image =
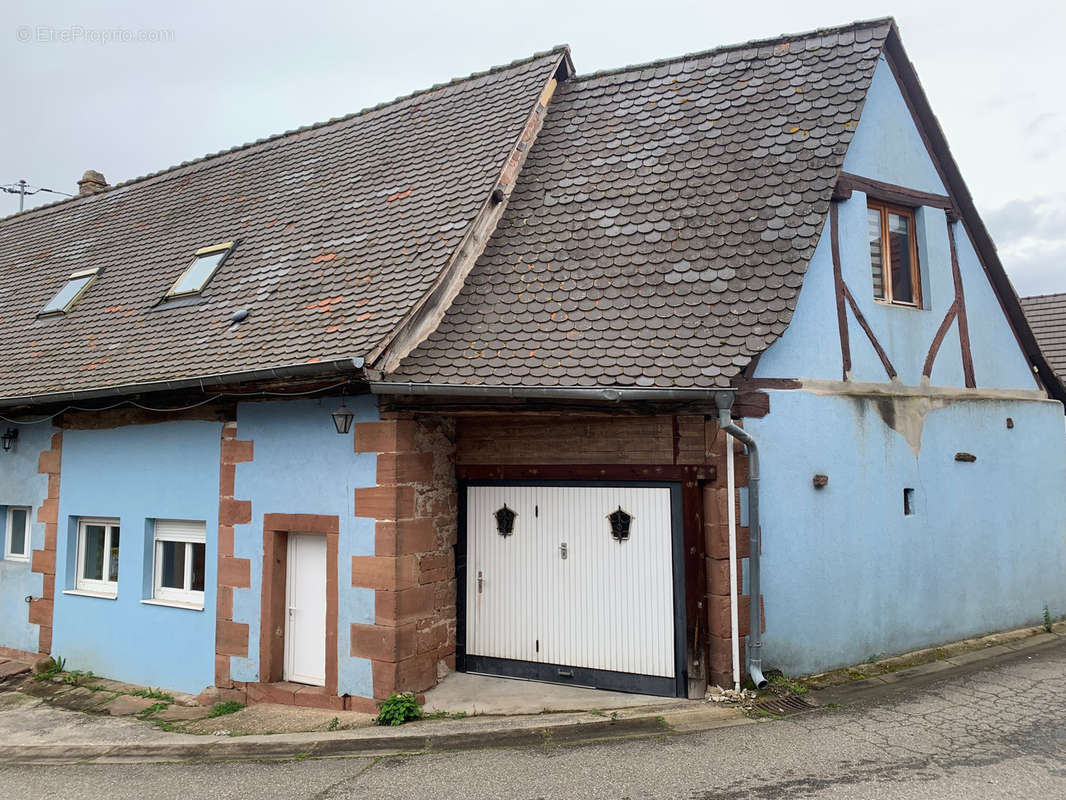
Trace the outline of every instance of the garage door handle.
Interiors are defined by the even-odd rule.
[[[480,571],[478,571],[477,578],[477,590],[479,594],[483,592],[483,573]]]
[[[568,548],[567,543],[560,543],[560,555],[561,559],[566,560],[568,556]]]

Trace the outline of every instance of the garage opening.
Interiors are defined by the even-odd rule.
[[[465,671],[665,696],[685,696],[684,587],[680,483],[650,483],[471,481],[460,486],[460,539],[457,555],[459,586],[459,651],[456,665]]]

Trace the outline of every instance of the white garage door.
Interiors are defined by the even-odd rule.
[[[673,679],[676,675],[671,487],[581,486],[469,486],[466,500],[467,549],[466,572],[467,655],[570,667]],[[505,532],[510,511],[514,514],[510,532]]]

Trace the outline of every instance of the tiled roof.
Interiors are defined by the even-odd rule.
[[[817,243],[835,183],[892,21],[882,20],[827,31],[721,49],[649,65],[572,79],[560,86],[498,228],[439,327],[401,363],[392,380],[457,383],[568,385],[723,386],[784,331],[792,316],[807,264]]]
[[[1062,380],[1066,381],[1066,294],[1060,293],[1021,298],[1021,303],[1030,326],[1040,347],[1055,373]]]
[[[0,398],[15,398],[229,373],[368,355],[390,333],[432,285],[491,192],[542,91],[567,53],[560,49],[447,84],[351,116],[244,146],[109,189],[99,194],[62,202],[0,220],[0,335],[5,347],[0,369]],[[155,308],[198,248],[232,240],[238,244],[195,306]],[[101,274],[72,311],[63,318],[38,319],[36,314],[74,271],[97,266]],[[231,327],[230,317],[238,308],[250,311],[246,322]]]

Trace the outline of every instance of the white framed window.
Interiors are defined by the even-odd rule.
[[[204,597],[206,554],[206,526],[204,521],[157,519],[154,524],[154,599],[163,602],[203,607]]]
[[[30,541],[30,517],[31,509],[27,507],[8,506],[6,517],[4,556],[5,560],[29,561]]]
[[[81,518],[78,525],[77,570],[75,588],[79,591],[116,596],[119,566],[120,525],[117,519]]]

